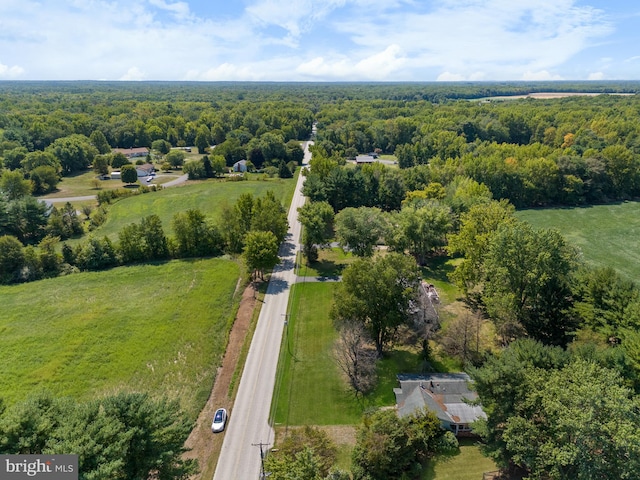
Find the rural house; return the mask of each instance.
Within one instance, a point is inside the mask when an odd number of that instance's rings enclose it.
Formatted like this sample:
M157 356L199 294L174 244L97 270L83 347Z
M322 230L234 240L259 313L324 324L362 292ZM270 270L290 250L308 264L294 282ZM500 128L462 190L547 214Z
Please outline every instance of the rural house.
M396 399L398 415L402 417L409 415L418 410L426 408L434 412L440 421L443 428L451 431L456 435L471 433L471 424L479 418L487 418L481 406L470 404L478 398L477 393L469 388L470 377L464 373L434 373L422 375L399 374L397 377L401 387L394 389Z
M138 178L139 177L143 177L150 176L155 170L154 166L151 164L148 163L140 165L136 165L136 170Z
M137 157L144 157L148 156L150 152L147 147L134 147L130 148L116 148L111 151L114 153L121 153L125 155L129 159Z

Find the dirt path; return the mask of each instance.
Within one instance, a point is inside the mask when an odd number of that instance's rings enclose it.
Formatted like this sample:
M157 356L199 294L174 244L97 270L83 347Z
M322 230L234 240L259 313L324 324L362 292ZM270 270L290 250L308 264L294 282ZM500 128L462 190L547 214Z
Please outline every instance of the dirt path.
M196 479L213 477L214 467L222 445L223 434L213 434L210 428L213 414L217 408L224 407L231 413L232 401L229 390L232 377L237 365L244 342L249 330L256 301L254 297L254 289L249 285L243 293L235 321L230 333L228 345L221 366L218 370L211 394L205 406L198 417L196 425L184 445L191 450L185 454L183 458L194 458L198 460L200 467L200 474L194 477Z

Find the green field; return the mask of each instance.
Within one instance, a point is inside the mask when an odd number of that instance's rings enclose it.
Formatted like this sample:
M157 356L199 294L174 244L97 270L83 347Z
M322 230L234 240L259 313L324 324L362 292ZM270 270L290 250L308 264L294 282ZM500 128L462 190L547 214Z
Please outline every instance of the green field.
M123 199L110 206L106 223L92 233L96 236L101 237L105 235L115 240L119 231L126 225L133 223L139 223L143 217L156 213L160 218L166 233L171 234L171 220L176 213L192 209L199 209L207 216L217 221L221 206L225 203L233 205L239 196L244 193L251 193L257 197L263 196L270 189L284 205L289 205L295 188L295 179L270 179L270 180L230 182L211 180L162 190Z
M328 309L333 295L334 283L305 283L293 285L291 301L291 316L284 339L274 400L276 424L295 425L331 425L352 424L360 422L362 410L347 389L341 378L339 370L332 358L332 350L336 335L328 314Z
M109 271L83 273L19 285L0 287L2 314L0 320L0 393L8 404L24 399L33 390L45 388L58 395L87 398L124 389L162 394L181 399L182 407L194 419L208 397L216 371L225 349L227 337L237 306L235 291L240 272L239 265L229 260L209 259L115 268Z
M602 205L580 208L537 209L521 211L517 213L518 218L528 222L535 228L555 228L572 244L580 248L586 261L601 266L610 266L629 278L635 280L640 278L640 202L625 202L618 204Z

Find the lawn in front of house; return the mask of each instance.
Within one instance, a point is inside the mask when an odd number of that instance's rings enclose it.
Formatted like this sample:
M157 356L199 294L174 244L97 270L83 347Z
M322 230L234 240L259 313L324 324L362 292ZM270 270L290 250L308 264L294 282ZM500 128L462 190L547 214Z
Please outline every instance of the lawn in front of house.
M338 247L318 249L318 260L310 265L306 262L306 258L301 255L301 265L297 275L304 277L337 277L341 275L343 270L349 265L355 261L358 257L350 253L345 253L342 248Z

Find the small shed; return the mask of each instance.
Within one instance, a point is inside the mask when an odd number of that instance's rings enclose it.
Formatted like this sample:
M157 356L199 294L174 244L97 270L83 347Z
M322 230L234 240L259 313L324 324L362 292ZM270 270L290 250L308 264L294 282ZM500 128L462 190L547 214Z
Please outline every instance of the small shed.
M357 155L355 160L356 164L370 164L375 162L377 158L377 154L374 158L374 156L370 154L366 155Z
M242 173L247 171L247 161L245 160L241 160L233 164L233 172L240 172Z

